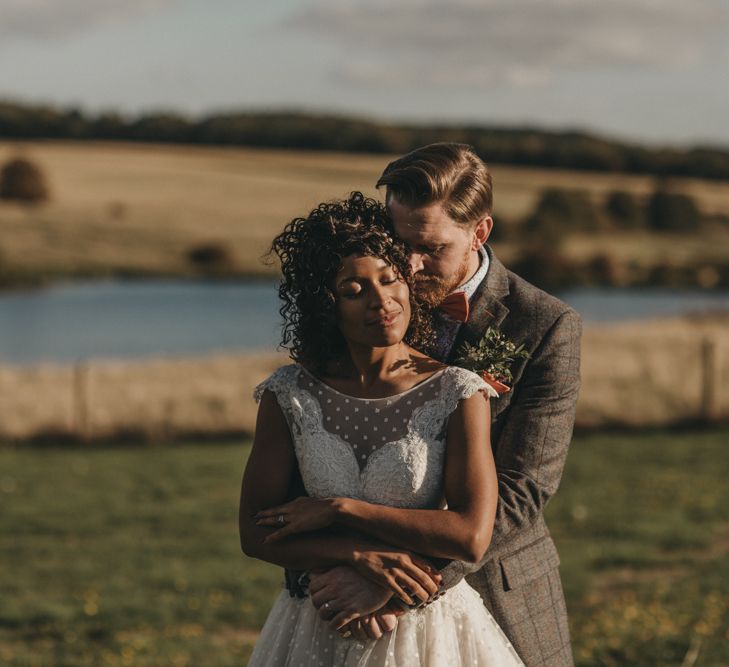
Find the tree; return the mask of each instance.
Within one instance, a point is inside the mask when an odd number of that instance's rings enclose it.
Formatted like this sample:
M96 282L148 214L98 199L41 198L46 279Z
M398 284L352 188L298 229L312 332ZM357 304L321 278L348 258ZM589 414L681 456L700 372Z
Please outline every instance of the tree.
M577 268L571 260L554 247L548 244L528 246L512 264L512 268L520 276L537 286L548 291L556 291L575 284L579 282L577 272Z
M648 224L650 228L659 231L690 231L698 229L702 220L701 214L694 200L686 194L669 191L665 186L659 186L649 200L647 212Z
M597 211L588 193L583 190L568 190L557 188L546 188L542 193L533 212L525 222L523 229L528 233L553 244L561 242L567 235L576 231L592 231L600 228L600 219Z
M624 191L612 191L606 200L605 207L606 212L616 226L622 229L633 229L645 226L645 216L644 207L634 194Z

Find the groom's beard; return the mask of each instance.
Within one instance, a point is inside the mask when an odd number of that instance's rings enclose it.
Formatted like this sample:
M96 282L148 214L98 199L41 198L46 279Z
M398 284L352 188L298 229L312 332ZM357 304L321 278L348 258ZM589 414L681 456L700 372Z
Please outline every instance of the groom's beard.
M446 296L455 290L466 281L469 265L469 255L467 255L462 263L450 279L446 279L433 275L421 272L414 274L414 288L417 295L426 305L432 308L437 308L442 303Z
M431 308L437 308L443 301L448 294L453 290L451 286L452 281L448 281L437 276L429 275L425 275L419 273L414 276L414 288L418 298Z

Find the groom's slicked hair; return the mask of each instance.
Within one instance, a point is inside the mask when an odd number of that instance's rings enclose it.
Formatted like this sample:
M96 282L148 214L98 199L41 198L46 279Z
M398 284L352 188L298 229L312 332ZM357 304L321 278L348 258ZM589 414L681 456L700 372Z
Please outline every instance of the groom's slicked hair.
M393 197L401 204L410 208L418 208L440 202L448 216L457 222L465 224L474 223L491 214L493 201L492 179L487 166L476 154L471 146L463 143L435 143L419 148L388 164L377 182L376 187L386 186L386 201Z

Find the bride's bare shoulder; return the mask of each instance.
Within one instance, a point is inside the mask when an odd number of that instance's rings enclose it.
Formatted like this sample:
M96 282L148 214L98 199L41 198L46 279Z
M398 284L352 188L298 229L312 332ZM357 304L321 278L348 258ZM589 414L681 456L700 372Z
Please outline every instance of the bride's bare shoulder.
M411 348L407 359L403 361L404 369L421 378L427 377L447 367L447 365L421 352Z

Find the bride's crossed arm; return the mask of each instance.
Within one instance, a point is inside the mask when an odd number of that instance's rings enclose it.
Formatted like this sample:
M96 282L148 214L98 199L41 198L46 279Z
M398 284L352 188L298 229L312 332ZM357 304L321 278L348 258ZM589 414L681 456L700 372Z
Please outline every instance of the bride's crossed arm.
M498 483L490 443L490 415L488 399L479 392L461 401L448 420L444 478L444 493L448 509L401 509L348 498L316 498L302 497L284 504L275 505L255 515L259 526L279 527L265 540L268 545L298 534L331 526L351 528L388 544L431 557L477 562L483 557L490 542L498 498ZM286 525L277 524L278 517L284 517ZM368 558L366 552L358 558Z
M260 402L254 441L243 478L239 516L240 541L243 552L247 555L291 569L308 570L333 567L344 564L353 566L364 576L381 586L380 597L370 611L382 606L394 592L409 605L415 601L407 591L424 601L437 591L436 571L429 563L407 552L418 550L414 548L394 549L378 540L344 531L323 531L309 528L307 534L298 534L271 540L272 530L270 526L280 527L277 518L280 512L276 513L271 521L257 521L256 517L265 509L283 503L287 498L291 481L297 466L291 435L284 416L273 393L265 391Z

